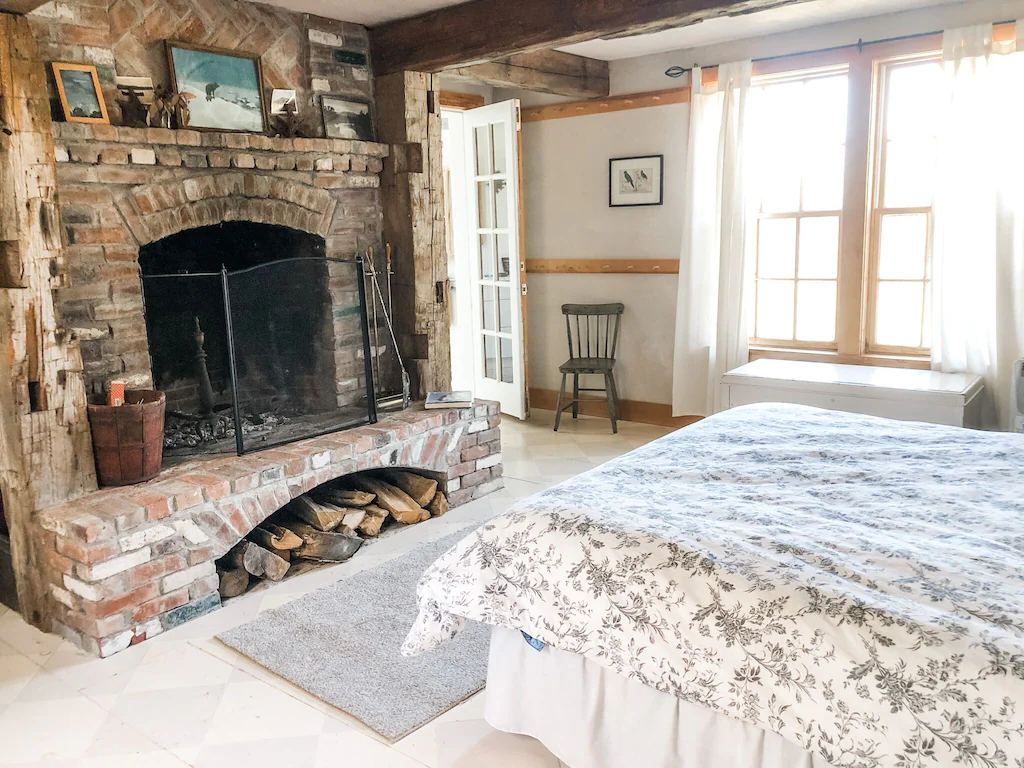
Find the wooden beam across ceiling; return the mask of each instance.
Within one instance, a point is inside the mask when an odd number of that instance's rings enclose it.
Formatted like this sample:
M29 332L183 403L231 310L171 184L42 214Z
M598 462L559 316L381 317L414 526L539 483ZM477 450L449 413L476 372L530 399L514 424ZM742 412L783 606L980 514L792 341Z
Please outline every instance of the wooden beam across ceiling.
M515 55L495 61L443 70L443 77L484 84L492 87L511 88L581 98L602 98L609 94L609 66L607 61L588 58L553 50L544 50Z
M375 71L383 75L404 70L435 72L448 68L495 60L518 54L604 37L627 34L641 34L690 25L712 17L744 14L808 0L472 0L410 18L387 23L371 29L370 35Z

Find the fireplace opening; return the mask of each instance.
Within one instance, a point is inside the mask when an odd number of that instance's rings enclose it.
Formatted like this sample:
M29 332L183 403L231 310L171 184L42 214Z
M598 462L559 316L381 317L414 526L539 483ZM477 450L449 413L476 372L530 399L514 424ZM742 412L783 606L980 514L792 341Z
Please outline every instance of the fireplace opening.
M355 260L326 259L324 238L281 226L245 222L232 222L184 231L143 247L140 251L147 333L154 385L168 397L164 454L171 458L199 453L244 452L375 421L365 367L365 301L360 289L361 265Z

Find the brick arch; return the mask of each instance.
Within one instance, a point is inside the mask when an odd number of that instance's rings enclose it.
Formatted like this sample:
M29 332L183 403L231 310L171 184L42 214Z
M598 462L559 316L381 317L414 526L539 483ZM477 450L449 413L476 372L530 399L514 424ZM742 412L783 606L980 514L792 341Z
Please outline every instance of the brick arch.
M328 192L309 185L277 177L266 176L244 171L228 171L221 173L210 173L176 181L154 183L137 187L122 195L116 202L128 228L138 244L142 246L186 230L231 221L246 221L283 226L327 238L337 203Z

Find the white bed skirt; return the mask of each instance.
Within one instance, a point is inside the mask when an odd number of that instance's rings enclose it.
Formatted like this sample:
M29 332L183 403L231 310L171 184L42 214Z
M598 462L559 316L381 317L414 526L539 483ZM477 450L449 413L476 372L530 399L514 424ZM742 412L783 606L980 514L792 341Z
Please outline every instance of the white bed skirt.
M826 762L773 733L682 700L615 673L586 658L548 646L538 652L527 644L520 633L495 627L491 638L485 712L486 720L498 730L535 737L570 768L786 768L831 768Z

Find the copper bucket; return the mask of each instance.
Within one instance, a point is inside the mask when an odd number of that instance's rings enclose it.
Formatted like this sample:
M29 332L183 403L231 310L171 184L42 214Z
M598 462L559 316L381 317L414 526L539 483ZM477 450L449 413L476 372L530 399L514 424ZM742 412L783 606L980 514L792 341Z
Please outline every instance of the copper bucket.
M165 396L162 392L147 390L130 390L125 392L125 404L120 406L88 405L88 411L99 481L102 486L123 486L147 481L157 476L161 469L164 432Z

